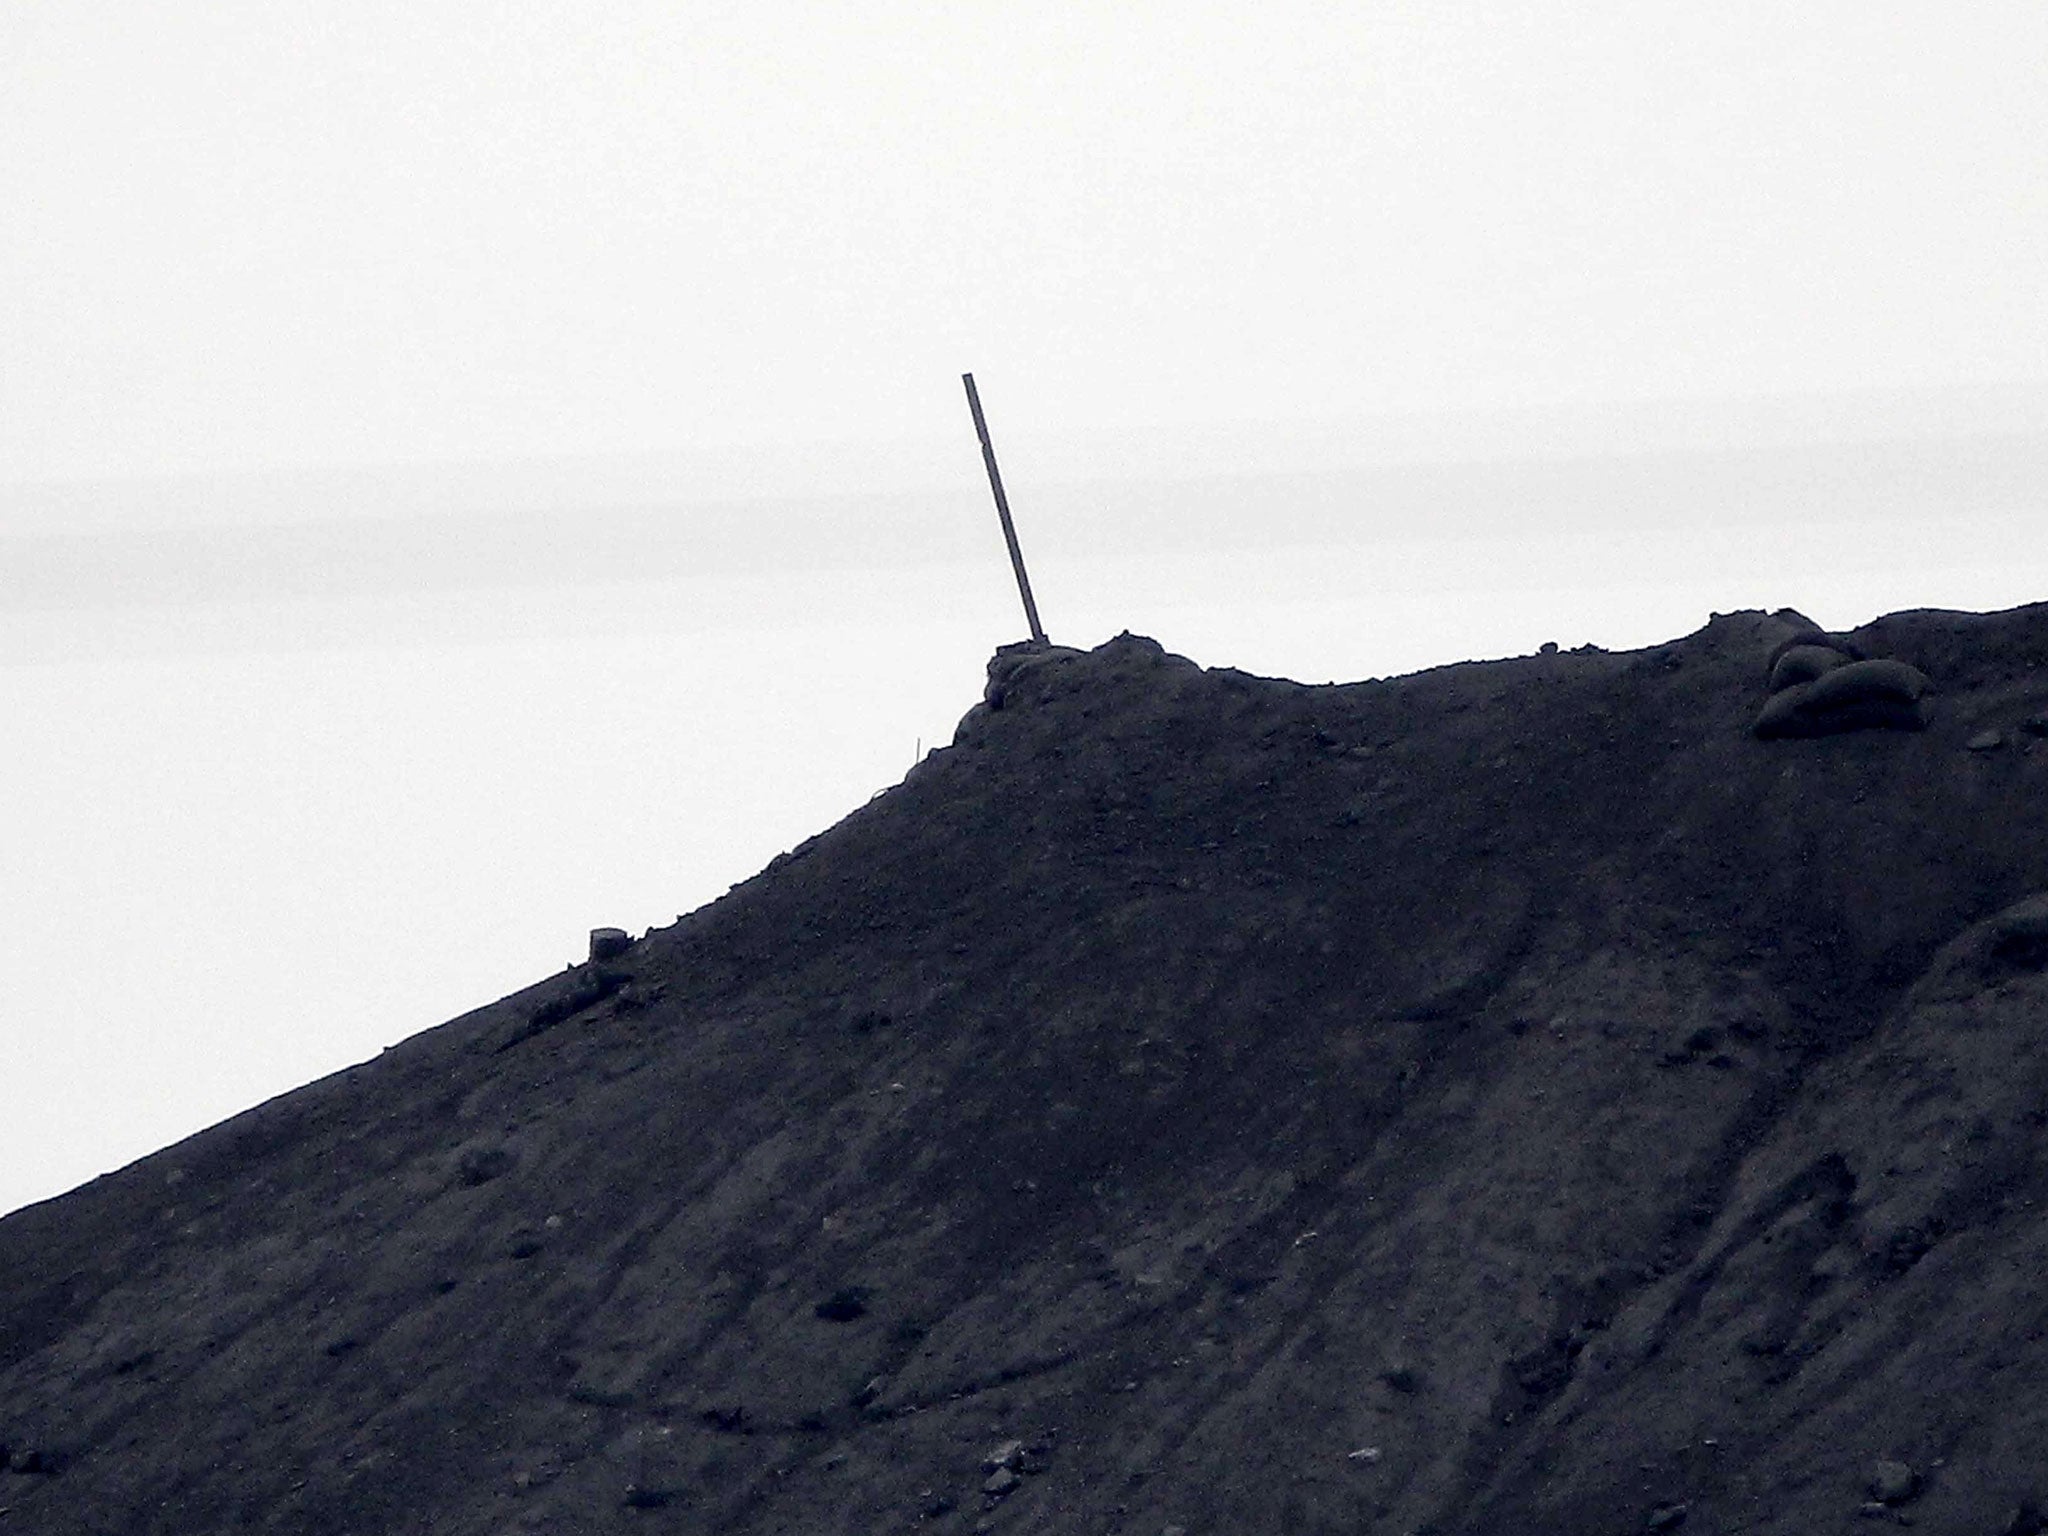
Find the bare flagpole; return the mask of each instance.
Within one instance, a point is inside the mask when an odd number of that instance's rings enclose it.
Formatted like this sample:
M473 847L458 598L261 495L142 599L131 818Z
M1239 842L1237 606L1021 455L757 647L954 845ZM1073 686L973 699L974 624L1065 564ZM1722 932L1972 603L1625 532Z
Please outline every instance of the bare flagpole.
M962 376L1006 542L1034 643L1040 645L1048 644L1040 623L998 468L990 436L971 371Z

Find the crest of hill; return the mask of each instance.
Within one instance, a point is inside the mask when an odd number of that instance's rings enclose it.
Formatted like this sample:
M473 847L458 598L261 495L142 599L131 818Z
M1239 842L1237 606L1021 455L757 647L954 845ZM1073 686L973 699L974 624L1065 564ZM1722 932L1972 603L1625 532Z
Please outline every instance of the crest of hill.
M1385 681L1316 687L1203 668L1129 635L1087 652L1006 648L955 738L893 789L697 914L0 1224L0 1507L35 1532L663 1530L1417 1531L1831 1528L1864 1513L1960 1531L2039 1531L2048 1415L2048 1048L2047 605L1997 614L1899 613L1836 640L1857 655L1906 661L1932 684L1923 728L1762 740L1753 731L1778 651L1813 627L1794 614L1733 613L1663 647L1470 663Z

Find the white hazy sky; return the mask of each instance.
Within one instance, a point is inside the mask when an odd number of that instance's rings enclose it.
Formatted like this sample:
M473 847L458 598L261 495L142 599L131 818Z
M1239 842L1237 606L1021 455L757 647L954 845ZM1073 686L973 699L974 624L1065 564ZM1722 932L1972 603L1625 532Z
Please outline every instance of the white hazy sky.
M0 766L0 1211L49 1195L579 958L589 926L665 924L892 783L975 699L986 654L1021 628L958 382L977 372L1053 637L1088 645L1130 626L1200 660L1320 681L1563 643L1650 644L1733 607L1793 605L1840 626L1901 606L1999 607L2048 597L2048 5L2026 3L1123 5L184 3L18 0L0 9L0 695L11 732Z

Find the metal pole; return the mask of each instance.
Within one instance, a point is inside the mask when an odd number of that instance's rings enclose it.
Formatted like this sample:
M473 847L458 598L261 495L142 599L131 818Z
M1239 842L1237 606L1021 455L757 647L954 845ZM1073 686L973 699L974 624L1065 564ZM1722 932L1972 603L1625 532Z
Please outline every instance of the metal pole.
M1044 646L1048 641L1041 627L982 408L972 374L967 373L962 376L1006 542L1034 643Z

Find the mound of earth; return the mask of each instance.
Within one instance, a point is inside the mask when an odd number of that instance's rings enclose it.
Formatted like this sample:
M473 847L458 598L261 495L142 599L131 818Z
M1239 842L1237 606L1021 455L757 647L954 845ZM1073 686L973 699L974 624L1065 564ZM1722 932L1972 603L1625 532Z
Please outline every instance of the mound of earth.
M1828 641L1779 692L1873 660L1914 669L1911 726L1760 737L1775 662L1814 627L1794 614L1737 613L1648 651L1554 653L1325 688L1206 669L1129 635L1089 652L1006 648L957 737L893 789L697 914L0 1224L0 1510L24 1533L521 1532L1573 1533L1861 1530L1859 1519L1994 1536L2039 1532L2048 1472L2048 604L1999 614L1905 612Z

